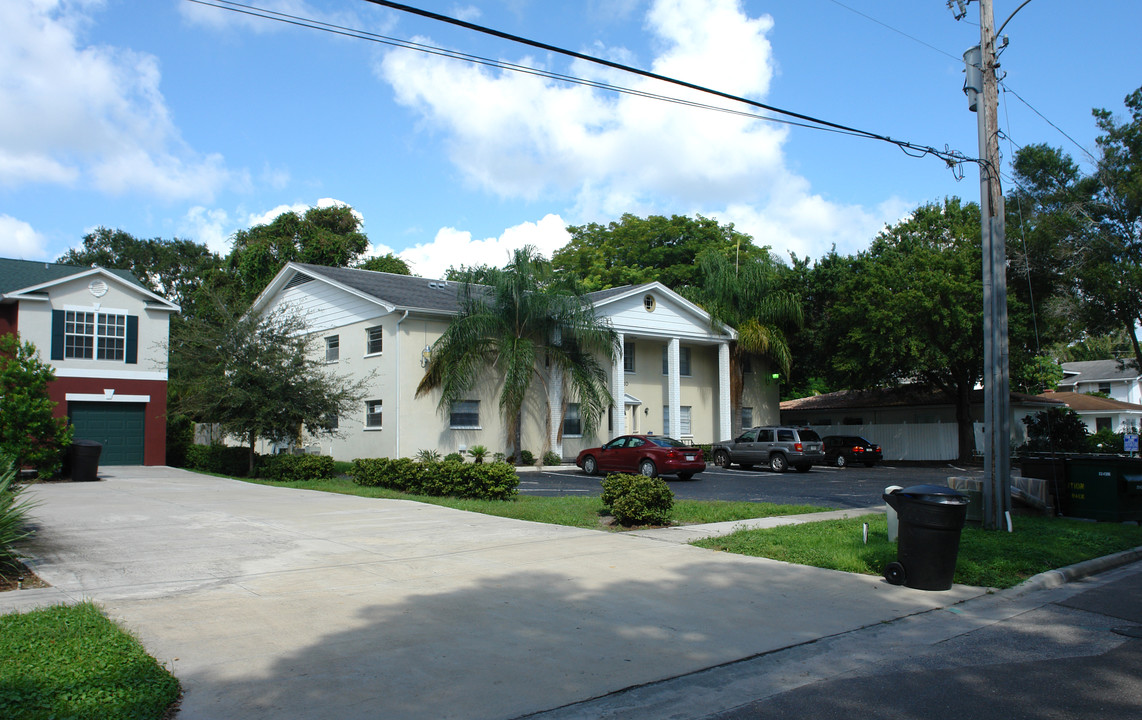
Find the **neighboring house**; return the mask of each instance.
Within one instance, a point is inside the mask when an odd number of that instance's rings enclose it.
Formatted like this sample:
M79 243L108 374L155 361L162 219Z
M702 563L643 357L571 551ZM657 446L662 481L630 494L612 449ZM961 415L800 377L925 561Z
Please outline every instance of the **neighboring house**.
M822 436L837 434L859 435L881 446L885 460L905 460L946 461L958 458L958 431L954 405L942 393L905 386L894 388L859 391L843 391L786 401L780 404L782 424L811 426ZM1026 441L1026 428L1021 419L1060 402L1050 399L1011 392L1010 407L1011 444L1016 446ZM982 389L973 391L972 400L976 448L983 448L984 397Z
M1106 429L1116 432L1135 431L1142 425L1142 404L1129 403L1114 399L1074 392L1047 392L1038 397L1063 403L1078 414L1092 433Z
M1113 399L1128 403L1142 404L1142 376L1132 359L1123 361L1117 360L1104 360L1061 363L1065 377L1057 386L1057 391L1083 394L1088 393L1102 393Z
M52 366L57 379L48 387L57 417L68 417L75 430L74 437L103 442L100 465L165 465L167 380L167 344L170 314L180 311L178 306L149 291L126 271L79 267L0 258L0 333L19 333L20 339L35 344L41 359Z
M305 438L306 447L341 460L369 457L411 457L424 448L445 454L479 445L498 453L511 444L498 404L498 380L490 374L467 399L440 412L438 391L419 398L414 395L433 345L459 310L459 283L362 270L289 263L254 302L253 311L265 313L283 305L303 314L330 368L350 378L372 377L370 393L356 415L329 419L339 434ZM714 332L706 312L657 282L595 292L588 296L599 314L617 331L622 351L610 366L610 390L616 402L593 435L585 434L575 398L562 398L561 382L548 368L539 367L523 412L523 448L540 457L548 448L563 457L574 457L579 450L625 433L652 432L704 444L731 435L729 350L734 331ZM757 372L747 372L742 413L746 425L777 420L777 387L756 361Z

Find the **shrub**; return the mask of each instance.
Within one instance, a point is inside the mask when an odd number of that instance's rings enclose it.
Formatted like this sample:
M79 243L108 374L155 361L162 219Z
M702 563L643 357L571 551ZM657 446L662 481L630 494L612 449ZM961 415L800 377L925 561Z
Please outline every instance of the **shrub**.
M488 455L489 451L485 446L480 445L476 445L469 448L468 453L474 458L474 463L479 464L483 463L486 456Z
M382 487L399 491L432 496L448 496L460 498L503 500L514 496L518 489L518 477L511 466L501 463L484 464L445 462L420 463L406 458L355 459L349 475L357 485Z
M544 455L543 464L549 466L559 465L562 464L562 458L554 452L549 450Z
M15 483L17 470L12 458L0 457L0 566L17 561L12 545L31 534L27 524L30 503L19 499L24 487Z
M0 453L13 456L17 471L26 466L34 466L42 477L51 477L58 472L65 451L71 443L73 431L64 418L55 417L53 413L57 403L50 399L48 386L56 378L52 367L42 361L34 345L29 342L21 342L15 333L0 334L0 396L3 406L0 416Z
M519 456L519 460L520 464L526 466L530 466L535 464L535 458L534 454L529 451L525 450L521 450Z
M319 455L304 455L281 454L269 456L260 456L256 465L258 477L276 481L294 481L325 480L333 478L335 474L335 465L332 457Z
M659 478L651 478L640 475L620 474L610 474L603 482L602 501L619 523L625 526L650 524L657 525L667 524L670 512L673 507L674 495L668 485Z
M1027 442L1018 449L1024 452L1083 452L1087 450L1087 438L1089 431L1080 416L1073 409L1053 407L1032 416L1024 417L1022 421L1027 427Z
M219 444L209 445L192 445L186 448L186 468L236 477L244 477L248 475L249 467L249 448L227 446Z
M433 449L422 449L417 452L415 456L416 460L420 462L436 462L440 460L440 456L439 452Z
M1124 452L1124 433L1117 433L1109 429L1104 429L1090 435L1086 439L1088 452L1096 453L1120 453Z
M496 452L493 456L493 461L497 463L505 462L506 458L505 454L501 452Z
M462 454L458 452L451 452L445 456L443 461L447 463L464 463L464 458Z

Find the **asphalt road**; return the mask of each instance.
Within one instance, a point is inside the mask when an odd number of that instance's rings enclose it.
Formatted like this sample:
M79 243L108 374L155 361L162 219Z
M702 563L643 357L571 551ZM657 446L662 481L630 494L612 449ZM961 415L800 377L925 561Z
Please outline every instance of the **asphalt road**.
M776 473L763 469L724 469L710 464L707 469L687 482L671 477L664 477L678 499L771 502L781 504L809 504L837 509L860 508L883 504L882 495L885 487L895 485L906 487L919 484L945 484L948 476L982 475L982 469L961 467L949 464L920 466L885 463L872 468L858 467L843 468L815 467L807 473L792 471ZM521 474L520 492L524 494L549 495L601 494L601 477L588 476L576 467L563 470Z

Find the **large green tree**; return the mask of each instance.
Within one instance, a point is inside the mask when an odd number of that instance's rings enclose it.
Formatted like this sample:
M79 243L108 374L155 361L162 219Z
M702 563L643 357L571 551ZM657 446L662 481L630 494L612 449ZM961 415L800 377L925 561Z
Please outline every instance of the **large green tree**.
M718 330L727 324L737 331L737 339L730 345L730 384L732 436L736 437L741 429L741 407L746 359L752 356L762 358L776 367L787 377L791 369L792 357L786 332L801 327L803 321L801 301L795 294L779 289L779 265L766 254L763 259L749 260L738 265L718 252L705 252L698 258L698 283L684 289L685 296L698 304L709 313L713 327Z
M42 476L49 477L59 470L63 452L70 444L73 431L65 419L52 416L56 403L49 398L48 386L55 378L52 367L40 360L36 349L30 342L22 342L16 333L0 334L0 455L13 458L17 469L27 466L34 466Z
M477 273L481 284L473 282L474 276L463 280L459 289L460 311L433 346L431 359L417 388L417 397L436 391L440 393L438 408L444 413L457 401L466 400L478 381L490 375L499 387L498 407L506 423L516 454L521 450L521 425L523 404L535 381L547 383L551 375L543 370L547 364L561 369L566 391L562 396L578 401L585 431L590 434L613 402L608 387L608 365L601 364L599 358L613 359L618 338L613 330L596 315L593 305L575 288L562 281L545 258L532 246L516 251L510 263L502 269L485 268Z
M765 258L767 250L754 245L750 237L734 230L733 224L721 225L715 220L699 216L650 216L645 219L626 213L620 220L603 225L595 223L567 227L572 239L552 256L552 263L557 271L570 273L581 279L585 292L657 281L675 290L693 282L694 270L699 255L711 250L739 262Z
M858 255L838 294L844 300L833 307L836 343L832 355L833 367L847 387L864 388L917 381L939 390L955 407L961 460L969 460L975 447L970 392L982 378L983 360L981 258L978 206L952 198L941 204L927 204L916 209L909 218L881 232L867 250Z
M408 263L401 258L389 253L385 254L387 255L371 257L359 263L356 267L359 269L411 276L413 273Z
M73 248L58 259L58 263L82 266L98 266L110 269L128 270L150 290L181 306L185 314L193 314L199 298L198 291L207 277L217 272L222 267L222 259L206 246L186 239L138 238L122 230L99 227L83 237L82 248Z
M280 215L268 224L258 225L235 233L231 252L226 260L227 267L238 282L238 298L249 303L263 290L287 262L299 262L336 267L349 267L355 265L370 246L367 237L361 230L361 221L352 208L342 205L308 209L304 214L291 211Z
M312 433L338 433L330 428L329 418L358 410L371 377L352 382L328 370L316 348L317 336L308 333L304 319L282 308L268 313L239 314L222 305L209 317L190 318L185 332L171 341L169 370L171 386L178 390L171 393L171 410L199 422L220 424L223 432L248 444L250 455L250 470L253 474L256 442L260 439L272 442L298 442L303 428Z

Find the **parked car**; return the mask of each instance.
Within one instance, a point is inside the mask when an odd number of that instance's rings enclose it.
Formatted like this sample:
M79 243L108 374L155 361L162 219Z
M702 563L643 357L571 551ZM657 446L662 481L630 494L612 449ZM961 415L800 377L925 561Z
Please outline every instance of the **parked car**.
M727 468L736 463L747 469L755 465L767 465L775 472L784 472L790 465L800 472L808 472L814 464L821 464L824 459L823 447L820 436L812 429L780 426L764 426L751 428L742 432L736 439L719 442L712 446L713 461L716 465Z
M871 467L883 459L881 447L860 436L849 436L831 435L823 438L824 450L826 464L838 467L844 467L855 462L863 463L866 467Z
M701 448L688 445L670 437L649 435L624 435L615 438L600 447L582 450L577 456L576 465L589 475L610 472L636 473L651 477L662 475L676 475L682 480L688 480L707 467Z

